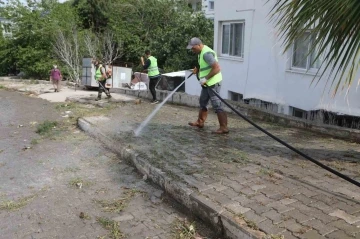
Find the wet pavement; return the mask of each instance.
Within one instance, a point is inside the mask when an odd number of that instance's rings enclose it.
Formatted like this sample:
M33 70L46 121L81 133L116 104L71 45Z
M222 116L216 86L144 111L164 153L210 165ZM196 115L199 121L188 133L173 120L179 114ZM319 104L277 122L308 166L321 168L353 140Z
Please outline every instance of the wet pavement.
M80 110L82 116L98 111L92 107L85 106L78 110L74 105L62 104L54 104L42 99L0 89L0 173L1 177L0 192L0 239L27 238L31 239L50 238L176 238L183 225L184 218L189 218L187 225L193 222L200 234L208 238L216 238L210 230L194 219L186 216L187 212L181 213L179 205L167 197L161 189L147 182L137 173L135 169L117 158L115 154L106 149L97 141L87 136L76 127L76 115L71 116L72 111ZM42 135L35 133L40 125L45 125L44 120L59 122L54 128L52 125L48 133Z
M217 129L217 119L215 113L210 113L204 129L195 129L187 125L188 121L196 120L198 109L172 105L165 105L147 126L139 137L134 137L132 133L156 106L144 102L140 104L125 104L112 111L105 117L86 118L92 125L121 147L127 147L133 149L155 167L160 169L175 181L187 184L189 188L232 215L234 222L245 221L242 227L263 232L270 238L360 238L360 195L359 188L343 180L295 154L234 115L229 117L230 135L214 135L210 132ZM257 122L263 127L286 142L316 159L353 178L360 181L360 151L358 144L336 139L304 130L276 125L263 122Z

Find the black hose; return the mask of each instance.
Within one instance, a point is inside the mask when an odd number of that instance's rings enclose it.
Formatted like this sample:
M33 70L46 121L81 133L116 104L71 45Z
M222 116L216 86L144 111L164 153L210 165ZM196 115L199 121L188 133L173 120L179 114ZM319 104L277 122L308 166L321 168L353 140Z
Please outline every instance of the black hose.
M299 150L298 150L272 134L261 127L249 119L244 115L239 112L223 99L220 96L216 91L209 87L210 90L226 105L238 115L246 121L267 135L293 151L307 159L321 167L326 170L355 185L359 187L360 187L360 183L357 181L333 169L327 166L307 155Z

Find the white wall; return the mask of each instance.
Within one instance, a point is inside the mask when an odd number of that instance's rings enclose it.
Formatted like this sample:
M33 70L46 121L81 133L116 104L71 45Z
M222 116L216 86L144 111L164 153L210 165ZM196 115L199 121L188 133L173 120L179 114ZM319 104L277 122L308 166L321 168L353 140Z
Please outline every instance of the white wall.
M324 92L326 80L322 79L318 86L310 85L315 76L303 72L301 73L290 70L290 64L291 52L283 54L283 49L281 43L273 24L269 22L268 14L270 9L271 3L265 4L266 1L252 0L220 0L215 2L215 19L214 48L218 54L223 76L223 82L221 92L221 97L228 98L228 91L244 94L244 98L254 98L279 104L299 108L307 111L311 110L324 109L329 111L360 116L360 92L356 93L357 82L353 84L346 99L344 96L345 92L332 99L329 85ZM244 52L244 59L224 57L220 56L221 50L221 31L220 24L224 21L240 21L245 21ZM186 91L191 95L195 90L191 88L193 83L187 83Z

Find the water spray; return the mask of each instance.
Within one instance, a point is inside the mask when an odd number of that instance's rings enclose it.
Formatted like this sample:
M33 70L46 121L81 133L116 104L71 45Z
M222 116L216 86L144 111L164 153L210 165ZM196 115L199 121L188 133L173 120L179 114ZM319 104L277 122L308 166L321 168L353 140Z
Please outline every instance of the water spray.
M152 112L138 127L133 133L135 137L139 136L141 132L156 114L159 110L167 101L185 82L185 81L191 77L194 73L192 73L182 82L171 92L167 96L161 103L156 106L156 107Z

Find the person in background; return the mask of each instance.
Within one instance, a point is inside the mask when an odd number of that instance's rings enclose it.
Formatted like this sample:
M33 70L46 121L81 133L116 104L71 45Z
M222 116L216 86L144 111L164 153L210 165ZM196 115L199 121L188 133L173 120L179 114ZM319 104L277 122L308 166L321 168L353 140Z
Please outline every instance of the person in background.
M109 89L106 88L106 82L107 78L106 71L105 67L103 67L99 60L94 60L95 72L95 80L99 83L98 96L95 100L97 100L95 101L101 100L102 92L104 92L107 96L108 99L112 97L110 94Z
M147 70L148 75L149 79L149 88L152 95L153 99L151 102L152 104L156 104L160 102L156 99L156 92L155 88L159 80L160 76L160 74L159 69L157 63L157 59L153 56L151 56L151 54L150 50L146 50L145 52L146 62L144 62L144 58L142 56L141 59L141 63L143 67L144 70Z
M53 68L50 73L50 80L53 84L54 88L54 92L59 92L60 90L60 85L61 85L60 83L62 79L62 75L60 70L57 67L57 65L53 65Z

